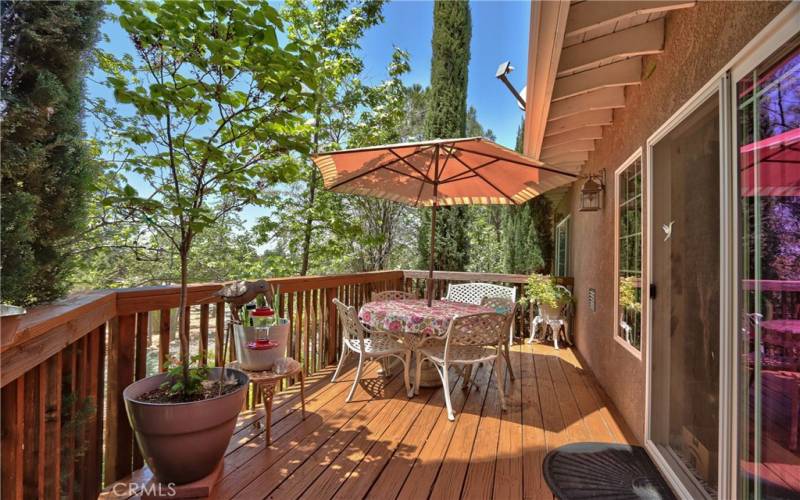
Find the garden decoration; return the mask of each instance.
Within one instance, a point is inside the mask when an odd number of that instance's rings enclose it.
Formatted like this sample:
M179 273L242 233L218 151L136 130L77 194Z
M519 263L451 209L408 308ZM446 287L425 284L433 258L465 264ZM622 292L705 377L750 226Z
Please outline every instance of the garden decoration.
M238 281L226 285L214 295L222 298L230 307L232 319L237 322L241 322L239 315L239 309L243 306L253 301L260 294L264 294L267 302L269 303L273 301L274 295L270 286L267 280L258 280L256 281Z

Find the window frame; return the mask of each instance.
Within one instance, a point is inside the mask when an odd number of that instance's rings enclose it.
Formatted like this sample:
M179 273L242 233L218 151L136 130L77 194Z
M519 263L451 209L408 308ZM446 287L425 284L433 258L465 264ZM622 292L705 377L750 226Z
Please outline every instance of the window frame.
M570 276L570 234L569 236L571 218L571 214L568 214L558 222L557 222L554 229L555 251L555 257L553 262L554 268L553 274L556 276ZM559 232L563 230L565 235L564 252L564 271L563 275L559 274L560 265L560 245Z
M644 288L645 284L645 243L647 212L648 208L645 199L646 188L645 167L643 155L643 148L639 147L636 151L627 158L614 172L614 275L613 292L614 296L613 339L641 362L643 347L646 343L645 298ZM621 336L619 323L620 313L619 286L620 266L620 225L621 219L620 215L621 195L620 182L621 174L638 160L640 164L641 187L640 202L641 211L640 220L640 241L639 248L641 264L640 275L642 289L641 298L642 310L640 314L640 345L638 349Z

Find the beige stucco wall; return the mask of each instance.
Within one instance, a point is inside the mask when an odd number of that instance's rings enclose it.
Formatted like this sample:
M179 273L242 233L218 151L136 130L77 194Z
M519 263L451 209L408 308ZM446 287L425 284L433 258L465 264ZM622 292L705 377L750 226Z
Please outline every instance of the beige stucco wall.
M647 138L707 82L774 17L783 9L787 2L700 2L693 8L667 14L665 29L665 51L661 54L645 57L643 63L645 73L654 67L651 74L640 86L626 87L626 108L615 110L613 127L606 127L603 139L596 141L596 149L590 156L585 173L606 170L607 185L603 211L586 213L578 211L579 183L573 186L569 202L572 208L571 241L571 266L574 277L577 310L574 333L578 350L638 438L643 441L645 412L645 381L644 358L640 359L614 340L615 323L614 318L614 172L637 148L644 148ZM588 305L588 288L595 288L597 292L596 312L590 311Z

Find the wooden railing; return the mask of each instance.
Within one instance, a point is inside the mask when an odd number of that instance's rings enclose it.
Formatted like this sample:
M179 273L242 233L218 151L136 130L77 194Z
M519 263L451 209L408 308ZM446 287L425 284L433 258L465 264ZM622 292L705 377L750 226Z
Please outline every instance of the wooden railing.
M103 485L124 478L144 464L126 417L121 391L132 382L163 370L168 357L181 353L176 337L176 309L179 305L179 287L171 286L97 291L72 297L56 304L35 308L25 316L13 341L0 349L2 396L2 499L58 497L95 498ZM357 307L369 300L371 292L393 289L424 290L427 271L384 271L344 275L278 278L268 280L279 287L279 313L291 322L288 354L301 362L308 375L336 362L340 346L340 326L331 302L334 297ZM226 312L216 293L221 284L194 284L189 287L190 354L199 356L201 363L221 364ZM436 298L443 296L449 282L481 281L521 286L528 277L521 275L437 272L434 276ZM520 315L517 332L524 332L524 315ZM250 405L257 403L255 394L248 398Z

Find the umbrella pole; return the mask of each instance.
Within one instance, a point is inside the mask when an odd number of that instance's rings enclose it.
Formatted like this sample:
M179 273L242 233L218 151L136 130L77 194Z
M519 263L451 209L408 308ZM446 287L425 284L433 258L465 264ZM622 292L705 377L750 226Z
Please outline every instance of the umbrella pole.
M433 281L434 262L435 242L436 218L438 204L439 203L435 202L432 206L431 221L431 228L430 249L429 271L427 283L427 304L429 308L432 304L433 286L434 282Z

